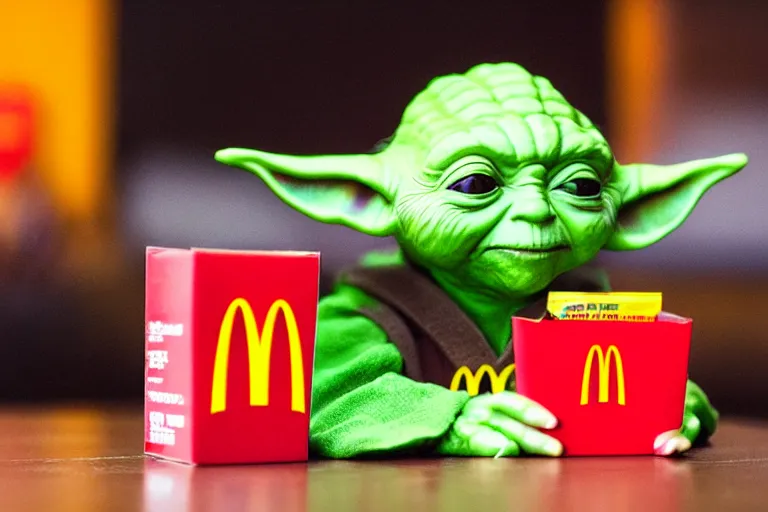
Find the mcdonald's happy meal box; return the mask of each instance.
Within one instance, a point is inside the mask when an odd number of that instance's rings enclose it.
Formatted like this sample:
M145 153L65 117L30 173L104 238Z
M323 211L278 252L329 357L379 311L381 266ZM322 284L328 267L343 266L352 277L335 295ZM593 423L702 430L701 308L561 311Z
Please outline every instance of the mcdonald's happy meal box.
M540 403L558 418L558 426L546 432L563 443L564 455L638 455L654 453L654 441L659 434L680 428L683 419L692 325L692 320L661 311L661 294L586 293L582 294L564 294L566 307L548 307L548 314L538 318L513 317L516 384L519 393ZM638 314L616 312L624 295L628 300L650 298L651 308ZM550 305L558 299L558 294L550 293Z
M192 464L219 464L306 461L308 457L308 435L319 285L320 253L265 251L223 251L219 250L148 248L146 256L146 329L145 454ZM211 314L195 315L200 309Z

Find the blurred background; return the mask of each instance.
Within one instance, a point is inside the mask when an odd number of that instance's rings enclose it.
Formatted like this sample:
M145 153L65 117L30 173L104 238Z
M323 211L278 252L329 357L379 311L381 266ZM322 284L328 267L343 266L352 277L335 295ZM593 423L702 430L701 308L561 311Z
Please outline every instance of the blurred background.
M600 259L611 270L615 289L663 291L666 310L695 318L691 373L724 414L768 416L768 319L768 224L766 216L768 113L767 2L740 0L651 0L499 2L366 2L289 0L283 2L66 0L0 0L0 400L9 402L96 401L142 402L144 255L146 245L318 250L323 254L323 293L327 292L335 272L370 249L391 246L391 240L368 237L342 227L316 224L281 203L257 178L214 162L212 155L220 147L243 146L296 154L364 152L392 133L407 102L436 75L463 71L480 62L515 61L550 79L565 96L605 131L620 161L671 162L745 151L752 161L743 172L709 191L684 226L654 247L631 254L604 254Z

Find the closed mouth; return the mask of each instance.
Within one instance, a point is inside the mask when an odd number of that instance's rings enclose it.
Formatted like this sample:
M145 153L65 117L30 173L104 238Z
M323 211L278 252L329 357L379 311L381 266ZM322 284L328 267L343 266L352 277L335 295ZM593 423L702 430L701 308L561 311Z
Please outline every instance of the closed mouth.
M493 250L497 250L515 253L525 255L541 255L555 253L568 250L568 246L564 245L551 246L553 247L543 248L523 247L501 246L491 246L486 248L485 251Z

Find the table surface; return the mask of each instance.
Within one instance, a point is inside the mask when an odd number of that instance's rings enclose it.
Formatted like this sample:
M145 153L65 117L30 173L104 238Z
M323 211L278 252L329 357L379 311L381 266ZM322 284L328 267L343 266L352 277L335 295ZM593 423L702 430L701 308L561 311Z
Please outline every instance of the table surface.
M320 461L303 464L218 467L194 467L151 459L142 455L142 410L103 410L84 408L0 409L0 511L46 511L143 510L147 511L222 510L324 511L375 510L402 512L424 508L431 510L471 510L498 509L548 511L591 510L671 512L685 510L768 510L768 422L724 420L710 447L692 451L684 458L630 457L556 459L531 458L511 459L448 459L388 461Z

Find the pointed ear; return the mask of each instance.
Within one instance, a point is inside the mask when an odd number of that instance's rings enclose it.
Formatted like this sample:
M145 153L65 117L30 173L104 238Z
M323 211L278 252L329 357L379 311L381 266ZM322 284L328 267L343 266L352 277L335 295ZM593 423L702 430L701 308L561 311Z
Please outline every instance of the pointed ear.
M386 179L382 162L376 155L364 155L295 156L274 154L248 149L231 148L218 151L215 156L217 161L242 168L259 176L279 198L295 209L312 218L322 222L340 224L373 236L388 236L394 233L396 221L392 200L392 192L385 187Z
M659 166L646 164L616 165L611 187L618 192L618 203L617 224L614 234L604 248L610 250L637 250L654 244L679 227L687 218L706 191L720 181L734 174L745 166L748 160L745 154L732 154L714 158L699 160L668 166Z

